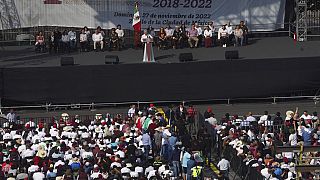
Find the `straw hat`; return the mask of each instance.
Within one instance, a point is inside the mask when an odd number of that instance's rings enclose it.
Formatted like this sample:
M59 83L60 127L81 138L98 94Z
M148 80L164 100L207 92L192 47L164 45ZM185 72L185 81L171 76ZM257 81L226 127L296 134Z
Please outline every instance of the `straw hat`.
M44 149L40 149L40 151L39 149L36 155L37 156L41 158L45 158L47 155L46 151Z

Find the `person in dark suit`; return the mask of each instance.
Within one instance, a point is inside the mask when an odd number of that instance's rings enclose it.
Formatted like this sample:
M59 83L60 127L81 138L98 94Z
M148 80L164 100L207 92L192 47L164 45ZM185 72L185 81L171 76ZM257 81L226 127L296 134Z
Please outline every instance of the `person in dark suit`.
M185 107L184 107L182 103L178 106L180 107L177 107L176 112L176 119L179 120L186 120L187 111Z

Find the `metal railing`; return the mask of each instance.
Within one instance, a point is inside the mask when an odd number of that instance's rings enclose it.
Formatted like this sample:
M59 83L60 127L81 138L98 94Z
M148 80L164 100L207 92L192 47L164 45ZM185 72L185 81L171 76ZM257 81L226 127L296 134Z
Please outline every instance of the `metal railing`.
M320 95L318 95L319 91L313 96L276 96L272 97L250 98L251 97L245 98L240 98L218 99L205 99L199 100L201 99L195 100L197 99L183 100L161 101L139 101L117 102L101 102L81 103L73 104L75 103L67 104L55 104L51 103L31 105L11 106L3 106L1 97L0 99L0 113L2 110L17 109L40 109L48 111L46 112L58 110L77 109L87 109L92 110L92 109L108 107L126 106L128 107L133 104L140 106L146 105L151 103L156 104L174 104L181 103L186 104L190 103L195 104L199 104L211 102L214 102L218 104L228 104L228 105L236 103L247 102L269 102L276 105L279 100L280 102L287 101L297 100L298 101L303 100L312 101L315 105L319 104L320 100Z

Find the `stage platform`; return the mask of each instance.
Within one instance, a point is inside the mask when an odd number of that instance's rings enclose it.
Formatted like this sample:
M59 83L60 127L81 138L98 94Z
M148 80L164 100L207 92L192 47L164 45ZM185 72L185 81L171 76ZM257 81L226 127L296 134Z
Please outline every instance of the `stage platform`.
M192 52L195 61L204 61L225 60L225 51L234 50L238 50L240 58L239 60L252 59L258 59L260 60L274 58L305 57L309 57L320 56L319 46L320 48L320 41L314 41L299 43L295 43L290 37L272 37L268 38L251 39L249 46L237 47L229 47L225 48L219 47L189 49L191 48L177 49L159 50L154 46L154 52L157 63L175 63L179 62L178 57L180 53ZM121 64L127 64L142 63L143 51L142 49L133 49L131 48L120 51L90 52L79 53L81 52L62 54L55 54L51 55L47 53L34 53L34 46L24 46L12 47L3 47L0 50L0 67L4 68L25 67L45 67L60 66L60 57L69 56L73 57L76 65L104 65L105 61L105 55L118 55Z
M292 39L281 37L279 38L265 38L252 40L250 45L243 47L182 49L174 50L155 50L156 63L142 63L142 50L136 50L130 49L121 51L105 52L76 53L65 55L33 54L33 49L27 48L20 51L26 51L30 53L21 53L17 51L16 56L11 56L15 51L15 47L7 47L12 48L11 53L5 48L6 53L1 53L0 66L0 95L3 105L17 105L55 103L63 104L74 103L116 103L144 101L207 101L219 99L254 98L280 96L289 96L293 94L303 94L300 92L310 92L304 95L314 95L320 87L320 41L314 41L295 44ZM77 66L60 67L60 56L73 56ZM104 55L118 55L121 63L117 65L104 65ZM239 50L240 60L224 60L225 50ZM180 63L178 59L179 53L192 52L195 62Z

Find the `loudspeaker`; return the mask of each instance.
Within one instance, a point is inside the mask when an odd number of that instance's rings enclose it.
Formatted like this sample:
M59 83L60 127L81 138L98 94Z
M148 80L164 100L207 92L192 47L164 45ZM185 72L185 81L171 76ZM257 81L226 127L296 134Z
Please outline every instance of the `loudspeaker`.
M225 51L225 59L228 60L239 59L239 54L237 50L233 51Z
M116 55L106 55L105 58L105 64L119 64L119 57Z
M182 62L193 61L193 54L191 53L180 53L179 56L179 61Z
M72 57L61 57L60 64L61 62L61 66L73 66L74 64L74 58Z

